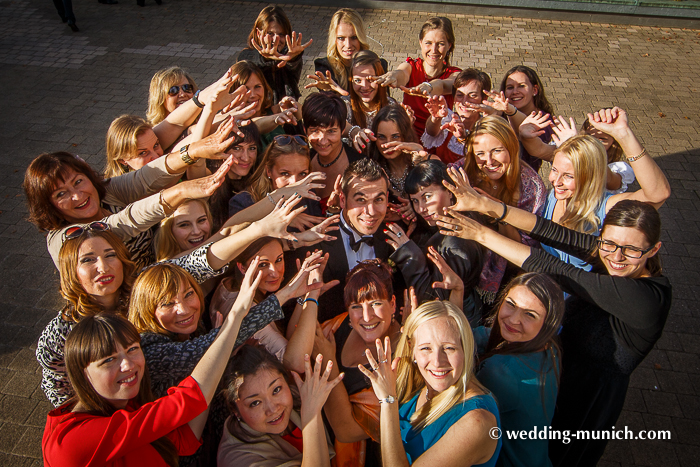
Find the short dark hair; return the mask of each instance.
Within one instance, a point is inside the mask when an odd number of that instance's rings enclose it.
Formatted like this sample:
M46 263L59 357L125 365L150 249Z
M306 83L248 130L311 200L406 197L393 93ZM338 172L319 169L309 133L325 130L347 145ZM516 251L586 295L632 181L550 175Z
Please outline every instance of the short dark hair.
M491 91L492 83L488 74L475 68L469 68L460 72L455 79L453 84L452 95L454 96L459 88L464 86L471 81L476 81L480 87L482 100L488 99L484 91L487 90Z
M341 181L341 190L346 197L349 195L349 186L351 181L356 177L370 182L382 179L386 182L388 190L389 184L388 177L386 173L376 161L365 157L358 160L350 164L344 171Z
M347 119L347 108L345 103L336 93L323 91L322 92L314 93L307 97L302 106L302 117L305 129L313 127L331 127L336 123L341 130L343 130Z
M378 259L373 259L360 262L348 274L346 278L344 292L344 302L346 310L353 303L359 303L369 300L391 300L394 294L392 280L392 274L391 269L386 262Z
M406 194L410 195L418 193L420 189L434 184L443 187L442 181L452 182L447 171L447 166L442 162L438 160L427 160L419 163L410 171L406 178L404 187Z
M29 213L29 221L36 225L41 231L47 231L57 229L70 224L51 202L51 196L58 182L64 182L71 170L86 176L94 186L99 196L98 204L105 197L106 191L102 177L86 162L77 156L66 152L43 153L32 161L26 171L23 186L28 203Z

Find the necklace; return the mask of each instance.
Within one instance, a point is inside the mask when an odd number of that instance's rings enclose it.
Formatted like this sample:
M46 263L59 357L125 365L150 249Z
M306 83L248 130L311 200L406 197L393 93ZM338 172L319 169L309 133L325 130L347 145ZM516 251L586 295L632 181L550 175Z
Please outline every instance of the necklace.
M324 168L328 168L338 161L344 151L344 149L341 145L341 150L337 156L334 160L327 164L325 164L321 162L320 155L318 157L318 162L320 166Z
M406 168L402 176L397 178L393 176L389 170L386 171L389 175L389 180L391 184L393 189L399 193L404 193L404 189L405 181L409 172L413 168L410 163Z

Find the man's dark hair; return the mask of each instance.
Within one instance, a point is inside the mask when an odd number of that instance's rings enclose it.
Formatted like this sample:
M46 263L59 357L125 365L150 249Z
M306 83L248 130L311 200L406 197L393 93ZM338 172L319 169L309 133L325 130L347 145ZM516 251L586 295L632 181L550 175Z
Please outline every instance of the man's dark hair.
M365 157L350 164L344 171L341 181L341 190L346 197L349 195L349 186L351 181L355 178L360 178L366 181L372 182L381 179L385 180L388 190L389 184L387 174L376 161Z

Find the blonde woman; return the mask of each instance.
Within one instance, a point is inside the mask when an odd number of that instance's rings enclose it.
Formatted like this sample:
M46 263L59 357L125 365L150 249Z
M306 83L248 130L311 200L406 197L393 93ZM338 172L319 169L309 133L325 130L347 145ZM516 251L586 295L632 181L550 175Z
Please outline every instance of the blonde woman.
M392 362L390 339L386 336L384 345L376 339L376 360L368 348L365 352L372 370L359 365L360 371L369 378L380 404L380 426L383 467L425 466L438 464L442 467L473 466L495 466L502 442L492 434L499 431L499 413L493 396L474 377L475 345L470 326L461 310L449 302L434 301L424 303L408 316Z
M142 118L134 115L121 115L112 122L108 130L106 138L106 145L107 167L105 171L105 178L115 177L140 168L165 154L158 138L153 130L153 126Z
M612 136L620 145L640 184L640 190L616 194L605 192L608 156L602 143L596 137L585 135L575 136L563 142L555 153L549 178L553 187L546 200L542 216L570 229L584 233L597 234L607 213L615 204L624 199L631 199L649 203L658 209L670 195L670 187L666 178L662 171L641 145L628 125L626 111L616 107L612 109L604 109L592 114L588 114L590 124L595 128ZM566 262L589 271L591 266L587 263L551 247L545 246L545 250Z
M341 8L333 16L329 27L327 49L327 57L319 58L314 61L316 74L307 77L317 82L310 85L321 90L330 90L337 91L335 84L347 92L350 86L351 67L353 58L356 53L370 48L363 20L357 11L347 8ZM388 64L385 59L381 59L381 65L384 70L388 70Z
M175 66L160 70L153 76L150 85L148 102L147 119L152 125L156 125L162 121L172 112L184 103L193 98L198 89L194 79L182 68Z
M212 233L212 216L207 202L199 199L193 199L182 204L169 216L162 220L154 240L157 261L162 261L180 256L184 252L200 246L208 240Z

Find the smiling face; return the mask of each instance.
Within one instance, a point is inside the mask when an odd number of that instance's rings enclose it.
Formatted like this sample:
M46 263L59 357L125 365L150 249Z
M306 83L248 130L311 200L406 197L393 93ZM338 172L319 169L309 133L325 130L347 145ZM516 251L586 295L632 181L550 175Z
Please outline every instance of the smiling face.
M123 265L112 245L102 237L91 237L82 242L78 250L77 275L79 281L86 293L94 297L99 303L114 303L118 297L123 280Z
M422 56L425 63L432 67L438 68L442 67L446 56L452 46L449 41L447 35L442 31L438 29L433 29L426 33L420 43Z
M211 226L205 210L201 203L194 201L180 206L173 214L172 234L181 251L186 251L198 246L205 242L210 237L211 231Z
M361 44L356 34L354 26L348 23L339 23L336 29L336 46L338 54L343 60L349 63L355 54L361 50Z
M633 278L638 278L647 274L646 267L647 260L657 254L661 244L660 242L640 258L630 258L623 255L620 247L614 252L606 252L599 248L598 253L609 274L615 276ZM639 250L646 250L651 246L648 241L644 233L636 228L608 225L603 230L600 237L603 241L611 242L617 245L630 247Z
M362 339L367 345L373 345L377 338L382 339L386 336L390 328L396 307L395 297L393 295L391 300L381 299L371 300L367 300L360 303L351 303L348 309L348 315L352 328Z
M189 335L195 331L198 325L202 306L198 295L191 284L186 281L181 281L178 293L167 301L159 305L155 311L155 316L156 320L161 327L184 338L189 338Z
M136 156L130 159L124 160L120 160L120 163L126 164L128 166L133 170L137 170L163 155L163 151L158 138L152 129L146 129L144 132L137 136L137 145Z
M337 156L342 149L342 131L336 122L332 126L326 127L310 127L307 129L308 139L311 146L321 157Z
M340 202L344 219L355 231L364 236L373 235L382 223L385 216L388 205L388 188L387 183L383 178L373 181L369 181L356 177L349 182L347 198L344 193L340 193Z
M355 92L364 104L370 104L376 97L378 90L378 85L374 82L369 80L368 78L377 76L373 65L358 65L353 68L352 73L352 85Z
M413 355L419 370L427 385L435 392L441 392L456 383L462 374L465 357L458 329L453 319L448 317L438 317L425 322L416 329L413 336L415 343Z
M265 96L265 86L256 73L252 73L245 84L245 85L250 94L247 101L247 104L255 103L256 104L254 108L255 112L255 117L261 116L262 110L262 106Z
M125 408L129 400L135 398L138 394L145 367L145 358L139 344L135 342L125 347L115 342L116 352L108 356L91 363L84 370L87 378L97 393L118 409Z
M190 85L189 80L184 76L181 81L177 85L179 89L178 93L174 95L170 95L166 89L166 96L164 105L169 114L181 105L189 100L193 97L194 92L185 92L183 89L183 85Z
M505 93L504 91L505 97L509 99L510 103L527 115L528 114L535 109L533 101L534 96L538 93L538 89L536 85L533 85L527 75L521 72L516 72L508 76L506 80Z
M227 152L228 155L233 155L233 164L228 173L228 177L232 179L241 179L249 174L256 161L258 148L256 143L244 141L231 147Z
M100 203L99 195L95 187L86 175L69 169L64 181L57 181L50 198L52 204L66 221L70 223L86 223L93 220L99 220L101 216Z
M486 134L482 134L475 137L473 143L473 150L477 167L487 176L489 180L500 180L505 174L510 166L511 158L509 152L501 141L492 135Z
M459 116L466 117L470 117L477 113L477 110L473 110L466 106L468 103L477 105L482 103L482 91L480 83L476 80L473 80L456 90L454 98L454 110Z
M377 148L382 156L383 156L387 159L393 159L401 155L402 151L391 151L387 150L382 147L386 143L394 141L402 141L402 136L397 124L393 121L387 120L378 123L377 128L377 134L375 135L377 139Z
M293 401L290 389L282 374L274 370L260 369L256 374L245 377L243 382L238 391L239 398L235 402L238 414L243 421L254 430L263 433L280 434L288 427L290 417L293 407Z
M259 256L260 260L258 266L258 270L263 272L258 289L264 293L273 293L279 289L285 272L284 255L282 247L278 241L270 241L257 252L255 256ZM238 266L243 275L252 261L252 258L244 267L239 262Z
M547 311L544 306L536 296L525 286L520 285L512 288L508 293L498 312L498 320L502 337L507 341L511 343L518 342L528 342L535 338L540 331L546 318Z
M308 157L300 154L293 153L291 154L285 154L276 158L272 167L266 170L267 175L272 181L274 188L278 189L299 181L306 177L309 173L310 166L310 161Z
M426 187L421 187L418 192L409 196L415 211L431 226L435 226L437 221L434 217L436 214L443 215L443 209L454 204L452 198L451 193L441 185L433 184Z
M557 200L565 200L573 197L576 189L576 183L574 167L570 159L559 151L555 156L552 162L552 167L548 178L554 189L554 195Z

